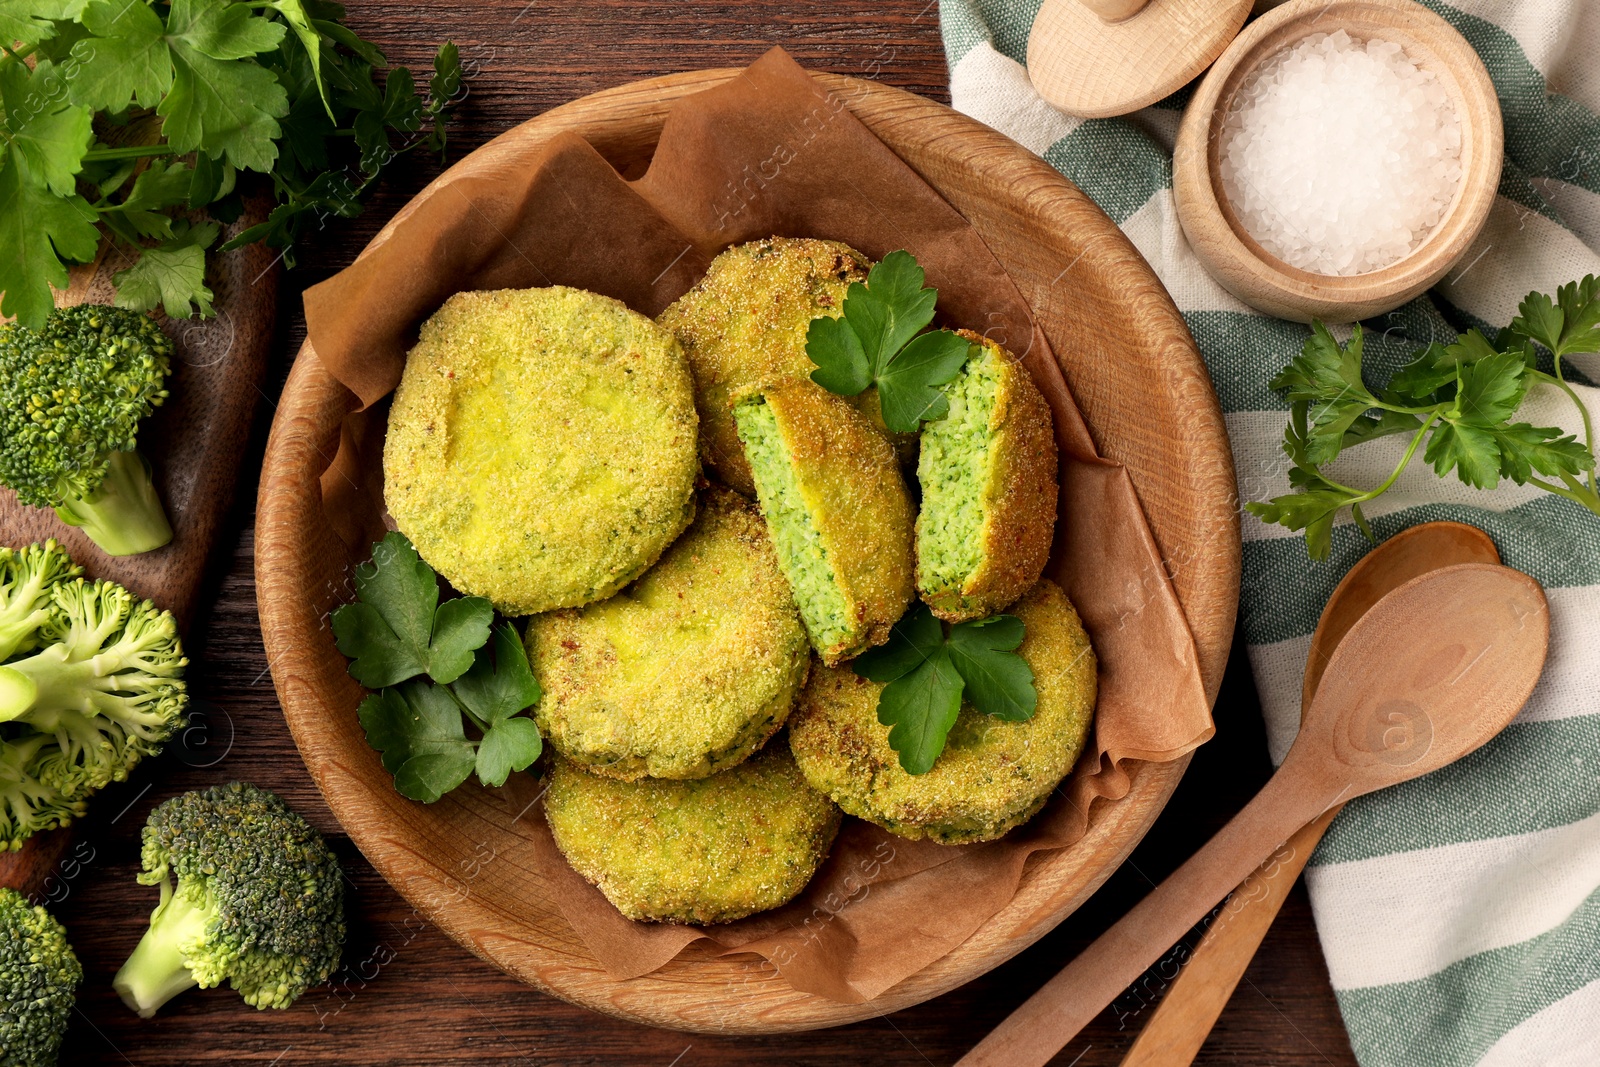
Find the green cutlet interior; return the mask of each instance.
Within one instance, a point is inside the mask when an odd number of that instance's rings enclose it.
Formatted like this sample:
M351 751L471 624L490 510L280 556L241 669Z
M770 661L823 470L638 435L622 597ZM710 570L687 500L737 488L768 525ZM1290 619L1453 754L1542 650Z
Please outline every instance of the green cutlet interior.
M852 633L844 601L813 513L804 498L794 467L772 410L763 397L757 396L742 401L734 408L734 417L780 568L787 581L813 645L822 650L844 642Z
M990 425L999 385L1001 356L985 346L975 346L963 372L943 389L950 405L947 417L924 425L917 473L922 492L917 541L919 586L926 592L959 591L983 558L982 532L986 509L986 493L993 461L993 436Z

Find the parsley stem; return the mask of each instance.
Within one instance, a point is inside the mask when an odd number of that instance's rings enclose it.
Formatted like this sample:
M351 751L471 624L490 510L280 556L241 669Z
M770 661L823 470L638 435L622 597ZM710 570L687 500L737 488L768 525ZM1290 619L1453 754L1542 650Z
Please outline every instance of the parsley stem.
M1351 507L1374 499L1389 490L1409 465L1422 441L1441 416L1441 411L1436 409L1414 436L1397 467L1379 487L1363 494L1357 498L1347 502Z
M1564 376L1561 359L1558 355L1555 360L1556 373L1554 375L1530 368L1530 373L1535 379L1555 386L1563 391L1578 409L1584 428L1585 445L1592 456L1594 452L1593 427L1590 414L1586 406L1567 382ZM1591 468L1587 475L1589 492L1600 496L1600 490L1597 490L1595 471Z
M129 145L91 150L82 157L84 162L98 162L171 155L175 153L170 145Z
M1555 353L1554 358L1555 382L1565 392L1579 410L1584 427L1586 445L1592 456L1594 452L1594 443L1593 428L1590 414L1586 406L1567 382L1564 375L1563 363L1560 353ZM1600 496L1600 490L1597 490L1595 470L1591 468L1587 475L1590 492Z
M1600 516L1600 496L1587 488L1581 482L1564 473L1560 476L1567 483L1567 487L1548 482L1535 476L1530 476L1527 484L1533 485L1547 492L1570 500Z

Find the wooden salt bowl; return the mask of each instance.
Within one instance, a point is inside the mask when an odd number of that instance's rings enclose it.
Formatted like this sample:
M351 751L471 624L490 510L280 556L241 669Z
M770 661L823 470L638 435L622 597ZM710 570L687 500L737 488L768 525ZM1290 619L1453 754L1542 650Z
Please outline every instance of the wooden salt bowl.
M968 982L1031 945L1083 902L1123 861L1163 808L1188 763L1130 763L1132 789L1120 802L1096 804L1086 837L1029 865L1014 900L956 950L867 1003L843 1004L798 991L767 971L752 975L752 954L719 957L697 945L651 975L624 981L610 979L545 895L539 871L516 866L517 829L503 804L424 808L397 794L353 717L323 698L347 685L346 664L323 621L342 591L310 587L304 560L331 536L324 527L317 479L337 445L350 395L303 349L283 391L263 465L257 526L257 583L264 642L285 714L306 763L337 817L373 865L430 920L476 954L545 992L606 1013L665 1028L746 1033L786 1032L840 1025L916 1004ZM840 76L822 75L823 84L973 223L1029 301L1054 350L1101 453L1128 467L1193 630L1208 696L1214 699L1228 656L1238 595L1240 552L1235 481L1223 420L1201 357L1171 300L1139 254L1097 207L1038 157L972 119L898 89ZM566 131L579 133L626 175L643 171L673 101L736 76L737 70L709 70L649 79L588 96L550 111L514 131L524 145Z
M1177 217L1199 260L1224 288L1260 312L1297 321L1353 322L1393 310L1433 286L1461 260L1484 225L1497 192L1503 156L1503 124L1495 88L1474 48L1448 22L1414 0L1291 0L1248 25L1211 67L1184 112L1174 152L1173 190ZM1456 199L1434 230L1409 254L1386 268L1351 276L1324 275L1295 268L1272 255L1249 235L1230 207L1223 190L1217 146L1230 103L1250 73L1274 53L1315 33L1333 33L1341 28L1360 40L1376 38L1400 44L1419 67L1434 72L1452 101L1462 126L1462 176ZM1345 160L1335 165L1360 166L1360 160Z

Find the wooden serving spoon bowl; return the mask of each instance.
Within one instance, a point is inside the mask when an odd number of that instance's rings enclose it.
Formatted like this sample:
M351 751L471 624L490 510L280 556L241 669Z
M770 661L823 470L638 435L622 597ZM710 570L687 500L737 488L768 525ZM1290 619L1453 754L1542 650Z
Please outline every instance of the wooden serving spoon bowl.
M1040 1067L1292 834L1346 800L1428 774L1481 747L1511 721L1533 690L1542 671L1549 643L1548 605L1537 581L1515 570L1491 564L1467 563L1441 568L1408 581L1383 597L1353 625L1330 657L1300 732L1282 765L1257 796L1208 843L957 1063L962 1067Z

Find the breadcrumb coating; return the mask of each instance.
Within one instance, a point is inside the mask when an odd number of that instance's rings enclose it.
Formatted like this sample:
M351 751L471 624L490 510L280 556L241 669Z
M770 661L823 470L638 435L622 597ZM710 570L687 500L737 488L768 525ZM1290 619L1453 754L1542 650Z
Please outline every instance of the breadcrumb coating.
M410 352L390 413L384 456L386 503L398 526L427 562L463 593L485 596L509 616L583 605L610 595L641 574L690 523L698 468L697 423L687 362L672 335L614 299L566 287L457 293L422 325L420 341Z
M525 641L544 696L535 713L542 733L566 756L598 774L630 780L646 776L679 779L703 777L743 761L782 726L805 679L810 663L810 646L758 511L734 491L713 485L702 493L699 515L689 529L644 576L612 598L581 609L548 613L529 619Z
M558 847L578 873L598 888L626 916L635 920L693 924L728 922L787 903L805 887L829 852L840 823L840 812L825 796L806 785L784 745L776 745L732 769L702 779L624 781L592 775L564 758L556 761L545 800L545 814Z

